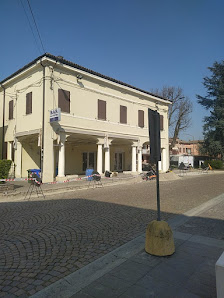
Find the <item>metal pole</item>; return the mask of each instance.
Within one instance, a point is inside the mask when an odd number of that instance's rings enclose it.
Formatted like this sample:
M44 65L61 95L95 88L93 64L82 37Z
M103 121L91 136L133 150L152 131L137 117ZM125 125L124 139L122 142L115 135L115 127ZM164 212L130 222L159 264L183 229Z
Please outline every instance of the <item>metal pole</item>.
M158 221L162 220L160 218L160 199L159 184L159 173L158 164L158 160L156 163L156 177L157 193L157 219Z

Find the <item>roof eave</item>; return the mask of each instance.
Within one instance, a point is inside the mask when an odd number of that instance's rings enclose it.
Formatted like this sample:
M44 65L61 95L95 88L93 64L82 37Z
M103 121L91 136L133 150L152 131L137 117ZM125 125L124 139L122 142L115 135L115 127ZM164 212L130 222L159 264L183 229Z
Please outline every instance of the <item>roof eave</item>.
M64 59L60 57L58 57L48 53L45 53L32 61L6 78L0 82L0 85L6 84L10 82L10 80L15 78L18 74L19 75L24 72L29 68L41 61L46 60L43 58L47 58L53 60L53 61L61 63L76 69L83 71L87 73L106 80L131 89L131 90L135 90L140 92L144 94L150 95L154 100L158 100L164 102L162 103L171 104L173 102L168 99L162 97L136 87L120 81L104 75L76 64Z

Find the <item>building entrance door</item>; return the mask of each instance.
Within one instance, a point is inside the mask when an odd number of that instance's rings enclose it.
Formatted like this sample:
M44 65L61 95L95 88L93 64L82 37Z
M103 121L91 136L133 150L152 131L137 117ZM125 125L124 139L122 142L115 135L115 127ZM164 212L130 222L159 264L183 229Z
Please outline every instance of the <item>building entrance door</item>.
M117 171L123 171L123 159L124 159L123 157L124 153L115 153L115 157L114 170Z
M90 168L95 169L96 162L95 161L95 153L93 152L83 152L83 171L86 171L87 168Z

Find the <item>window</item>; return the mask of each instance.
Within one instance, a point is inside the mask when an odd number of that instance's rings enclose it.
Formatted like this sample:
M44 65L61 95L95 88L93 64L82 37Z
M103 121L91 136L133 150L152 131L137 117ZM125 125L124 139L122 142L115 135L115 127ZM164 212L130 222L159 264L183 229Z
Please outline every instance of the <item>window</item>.
M83 152L83 171L86 171L88 168L95 169L96 161L96 157L94 152Z
M183 148L183 153L185 153L185 148Z
M191 148L187 148L187 153L190 154L191 154Z
M164 130L163 121L164 123L163 119L164 119L163 115L160 115L160 130Z
M33 113L32 112L32 92L31 92L27 94L26 95L26 115L29 114Z
M121 171L123 170L123 166L124 154L123 152L117 152L116 154L115 152L114 166L114 170L117 171Z
M13 100L9 101L9 120L12 119L13 119Z
M62 113L63 112L70 113L70 92L62 89L58 89L58 107L61 108Z
M98 99L98 119L102 120L106 120L106 101Z
M143 128L144 126L144 111L142 110L138 110L138 126Z
M127 107L125 106L120 106L120 123L127 124Z

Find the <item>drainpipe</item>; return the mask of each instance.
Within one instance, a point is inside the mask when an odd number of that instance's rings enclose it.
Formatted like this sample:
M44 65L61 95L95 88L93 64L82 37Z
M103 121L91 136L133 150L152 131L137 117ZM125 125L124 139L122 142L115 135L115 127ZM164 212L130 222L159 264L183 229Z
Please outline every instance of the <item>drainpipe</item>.
M42 64L42 60L40 63L43 68L43 108L42 113L43 111L42 118L42 137L41 148L40 161L41 177L42 179L43 177L43 159L44 143L44 136L45 120L45 65Z
M3 90L3 118L2 133L2 154L1 159L3 159L4 155L4 140L5 142L4 138L5 138L4 134L4 130L5 114L5 88L1 83L1 86Z

